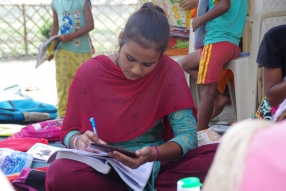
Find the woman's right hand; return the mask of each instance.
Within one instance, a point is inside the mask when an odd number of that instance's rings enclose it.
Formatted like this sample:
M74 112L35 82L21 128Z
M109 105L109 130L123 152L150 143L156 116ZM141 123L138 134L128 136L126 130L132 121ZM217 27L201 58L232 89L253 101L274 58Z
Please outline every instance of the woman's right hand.
M137 157L135 158L130 157L123 154L118 151L109 152L109 156L120 162L126 166L131 167L129 168L135 169L147 162L151 161L155 158L156 154L156 151L150 147L148 146L145 147L140 149L136 151L136 153Z
M72 137L71 142L71 144L73 144L71 148L76 148L78 150L84 150L88 151L87 147L93 142L99 143L102 144L107 144L107 143L100 139L98 137L95 133L89 130L82 134L76 134ZM79 138L76 137L80 136L79 137ZM76 142L75 140L76 138Z

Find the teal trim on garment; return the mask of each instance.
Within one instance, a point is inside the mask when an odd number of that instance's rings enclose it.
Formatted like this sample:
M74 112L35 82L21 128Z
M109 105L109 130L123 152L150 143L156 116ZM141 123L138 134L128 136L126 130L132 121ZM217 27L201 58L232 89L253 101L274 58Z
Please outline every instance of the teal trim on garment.
M198 147L198 143L196 130L197 128L196 124L196 120L191 109L184 109L179 111L178 111L168 115L168 119L171 126L174 132L174 138L168 141L171 142L175 142L179 144L182 148L183 152L183 156L189 151L194 149Z
M192 109L183 109L178 111L177 111L168 115L168 119L171 126L174 132L174 139L168 140L178 143L182 147L183 153L182 157L189 151L196 148L198 145L196 129L197 129L196 122ZM164 144L165 142L162 137L164 130L164 126L161 119L154 124L153 128L144 134L133 139L132 140L118 143L108 143L109 145L116 146L130 150L134 151L142 148L146 146L151 146L153 145L158 146ZM143 191L155 191L155 180L160 170L161 162L156 160L154 163L153 170L147 183ZM69 146L70 142L70 138L74 135L82 132L75 130L73 130L68 133L64 139L64 143ZM129 188L130 191L133 189Z
M197 137L196 129L197 129L195 116L194 118L193 114L192 109L184 109L177 111L168 115L168 119L172 129L173 129L175 137L169 141L177 142L182 148L183 154L178 160L182 157L189 151L196 148L198 144ZM137 137L129 141L117 143L108 143L109 145L116 146L135 151L144 147L153 145L158 146L164 144L165 142L162 137L164 130L164 126L161 119L156 122L156 124L150 130L143 135ZM160 170L161 162L156 160L154 163L153 170L147 183L143 191L155 191L155 180ZM133 189L129 188L130 191Z
M70 140L73 135L77 134L81 134L81 132L77 130L73 130L71 131L65 136L64 140L64 144L70 148Z

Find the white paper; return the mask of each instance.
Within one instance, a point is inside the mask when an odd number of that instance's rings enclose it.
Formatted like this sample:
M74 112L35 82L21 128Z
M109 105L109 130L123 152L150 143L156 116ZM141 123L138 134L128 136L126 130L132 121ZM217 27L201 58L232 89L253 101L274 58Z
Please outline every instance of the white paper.
M58 35L56 35L52 37L45 42L40 45L39 48L37 58L36 64L35 68L39 67L41 65L48 59L46 54L46 50L47 50L49 44L57 38L60 36Z
M37 143L31 147L27 152L27 153L31 154L34 158L33 162L34 161L41 162L47 162L47 161L51 155L60 149L61 148L55 147L41 143Z
M143 190L146 185L152 171L154 162L149 162L144 164L140 166L136 169L132 169L115 160L116 159L111 159L107 161L111 164L120 176L124 182L128 185L135 191L139 191Z
M90 166L102 173L106 174L108 170L109 164L115 169L124 182L128 185L135 191L139 191L143 190L146 185L152 171L154 162L149 162L142 165L136 169L132 169L127 166L124 165L118 161L112 158L108 157L108 153L104 152L98 152L98 153L83 151L82 150L68 149L62 148L58 150L60 151L69 152L75 153L79 155L86 156L80 158L78 157L71 157L71 159L81 162L83 162L87 164L90 163ZM53 161L57 158L56 153L57 155L57 151L53 156L52 155L48 161L48 163ZM84 157L90 157L94 158L93 162L91 165L92 160L86 160L86 158ZM65 152L65 157L59 157L62 158L68 158L68 154L67 156ZM103 165L100 167L96 165L98 165ZM99 161L94 161L97 160Z

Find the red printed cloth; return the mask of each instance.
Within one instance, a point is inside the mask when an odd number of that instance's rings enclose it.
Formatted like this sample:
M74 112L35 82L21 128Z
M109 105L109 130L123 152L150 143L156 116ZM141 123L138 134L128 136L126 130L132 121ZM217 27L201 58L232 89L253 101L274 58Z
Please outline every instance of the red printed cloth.
M36 143L41 143L48 144L48 140L44 139L34 138L9 138L0 141L0 148L9 148L11 149L20 151L25 152L29 149Z

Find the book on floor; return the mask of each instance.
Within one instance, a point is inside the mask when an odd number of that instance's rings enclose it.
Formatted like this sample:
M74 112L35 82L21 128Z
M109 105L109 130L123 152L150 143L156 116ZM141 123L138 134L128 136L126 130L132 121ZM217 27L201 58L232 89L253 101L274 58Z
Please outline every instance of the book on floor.
M56 35L52 37L45 42L41 44L40 44L37 56L36 67L37 68L50 58L53 54L54 55L58 45L59 45L60 41L58 39L59 35Z
M219 121L215 123L211 126L209 127L214 130L218 133L220 134L224 134L231 126L234 122L226 121Z
M30 154L34 157L33 161L42 162L47 162L51 155L60 149L59 147L56 147L41 143L37 143L31 147L31 148L26 152Z
M8 175L18 173L25 167L31 167L33 161L33 157L31 154L24 152L11 149L7 148L0 148L0 168L2 172L6 175Z
M103 152L99 150L98 152L90 152L79 150L62 148L52 155L47 162L49 163L60 158L64 158L82 162L90 166L99 172L104 174L108 174L112 167L113 167L125 183L129 186L135 191L139 191L143 190L146 185L152 171L153 167L153 162L149 162L142 165L136 169L132 169L124 165L120 162L114 159L109 157L107 152Z

